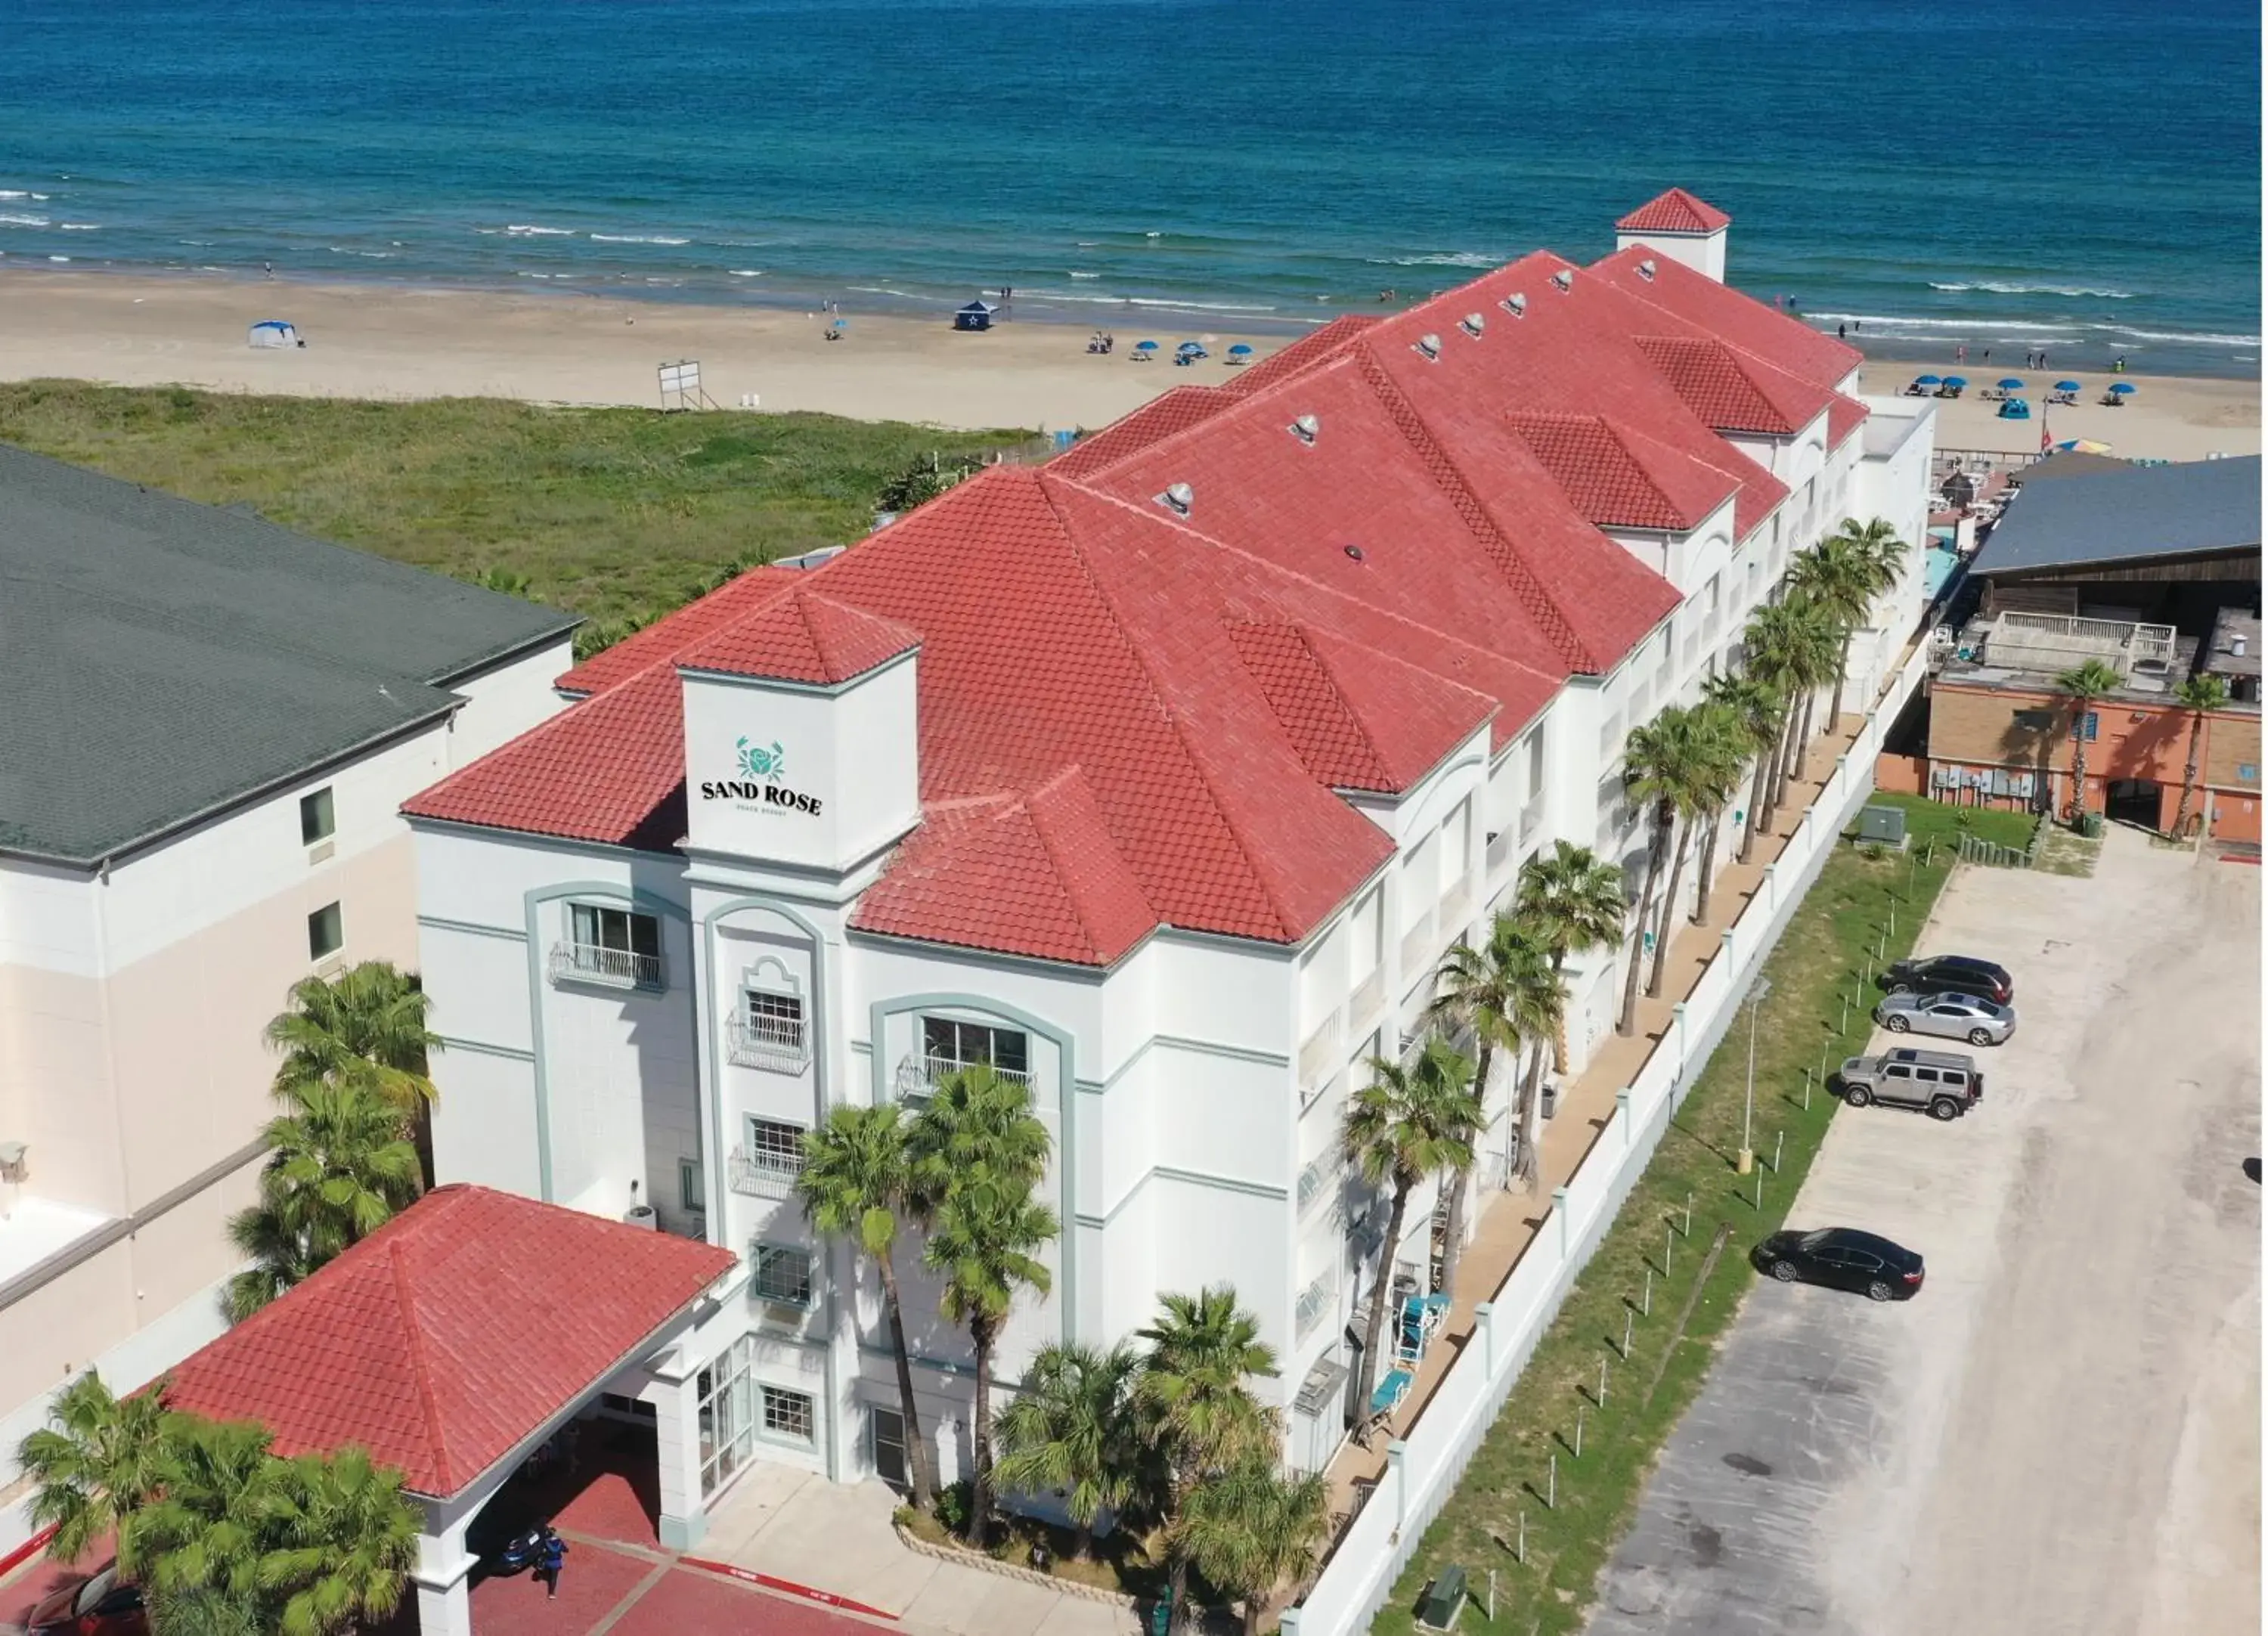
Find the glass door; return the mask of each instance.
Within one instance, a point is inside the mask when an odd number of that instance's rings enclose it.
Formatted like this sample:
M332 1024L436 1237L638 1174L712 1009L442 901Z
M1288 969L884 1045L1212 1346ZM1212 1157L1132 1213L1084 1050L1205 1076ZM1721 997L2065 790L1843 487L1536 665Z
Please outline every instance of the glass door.
M870 1434L875 1474L895 1489L904 1491L909 1485L902 1412L877 1407L869 1409Z

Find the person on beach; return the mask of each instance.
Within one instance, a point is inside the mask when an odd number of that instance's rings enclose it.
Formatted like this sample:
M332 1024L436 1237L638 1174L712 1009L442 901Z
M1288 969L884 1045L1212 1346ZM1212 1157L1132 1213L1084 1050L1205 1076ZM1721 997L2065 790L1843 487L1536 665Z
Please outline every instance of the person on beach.
M266 278L272 279L275 276L271 262L263 261L263 272Z
M1956 346L1956 363L1966 364L1966 347L1964 343Z
M1848 335L1848 324L1838 323L1837 331L1838 340L1847 341Z
M2120 355L2115 361L2113 372L2122 374L2126 372L2126 361L2124 356Z

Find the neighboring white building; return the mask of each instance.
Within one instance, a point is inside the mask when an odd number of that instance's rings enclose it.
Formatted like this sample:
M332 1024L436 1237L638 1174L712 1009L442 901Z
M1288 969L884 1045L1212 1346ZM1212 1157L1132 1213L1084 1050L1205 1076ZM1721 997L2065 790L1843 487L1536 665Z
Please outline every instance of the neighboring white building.
M550 683L571 660L570 617L261 522L2 446L0 453L0 1555L26 1537L13 1453L58 1386L92 1364L120 1389L141 1385L220 1331L217 1286L241 1264L225 1225L253 1196L276 1063L261 1035L297 980L371 957L416 964L415 872L401 801L558 711Z
M1857 511L1919 522L1928 417L1870 443L1852 350L1638 243L1587 268L1539 253L1392 319L1341 319L1219 388L1180 387L1044 467L990 470L815 570L760 569L562 678L575 709L415 800L424 975L445 1035L436 1155L442 1175L659 1224L738 1250L741 1274L682 1350L709 1411L708 1489L756 1456L848 1479L900 1470L902 1428L871 1277L811 1234L793 1195L803 1134L840 1102L919 1102L939 1072L980 1059L1024 1080L1056 1142L1052 1298L1020 1301L999 1362L1008 1382L1049 1338L1115 1341L1152 1316L1159 1292L1231 1282L1278 1354L1292 1460L1320 1466L1340 1439L1347 1323L1374 1270L1382 1212L1336 1157L1340 1115L1368 1059L1412 1041L1440 954L1506 901L1521 862L1557 836L1638 864L1643 842L1617 764L1628 728L1697 695L1797 551ZM909 1248L902 1256L917 1384L948 1475L966 1463L968 1353ZM1614 1020L1615 967L1597 959L1572 969L1577 1066ZM1492 1086L1480 1188L1498 1183L1508 1156L1507 1074ZM1425 1278L1436 1200L1423 1197L1389 1259ZM1869 665L1909 631L1923 604L1918 572L1883 612Z

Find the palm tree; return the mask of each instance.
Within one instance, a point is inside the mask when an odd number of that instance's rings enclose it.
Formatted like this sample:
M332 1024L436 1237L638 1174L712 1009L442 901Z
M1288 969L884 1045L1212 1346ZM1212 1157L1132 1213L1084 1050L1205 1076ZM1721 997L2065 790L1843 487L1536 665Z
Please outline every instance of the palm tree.
M1492 1063L1498 1049L1515 1054L1523 1039L1514 1026L1514 1011L1522 1002L1523 960L1532 951L1532 940L1524 939L1508 915L1493 918L1487 940L1478 950L1462 940L1447 950L1435 974L1436 996L1425 1008L1425 1020L1437 1027L1472 1030L1476 1044L1475 1093L1485 1116ZM1450 1208L1443 1280L1451 1285L1462 1245L1466 1190L1462 1175L1450 1180ZM1516 1054L1512 1074L1516 1087L1521 1077Z
M150 1563L152 1584L161 1591L176 1594L202 1593L238 1606L273 1612L265 1603L274 1581L269 1560L270 1514L283 1463L271 1455L269 1433L255 1422L212 1422L188 1415L169 1415L163 1437L163 1493L129 1520L122 1532L122 1546L130 1545L136 1559Z
M1808 715L1818 689L1832 672L1835 648L1832 628L1805 599L1792 596L1755 610L1744 634L1748 671L1775 687L1786 701L1781 748L1776 754L1762 816L1767 825L1783 802L1789 776L1803 776L1808 735Z
M1159 1504L1168 1559L1168 1629L1180 1621L1194 1544L1186 1522L1194 1496L1225 1470L1260 1450L1274 1455L1276 1426L1245 1384L1248 1376L1274 1372L1274 1351L1260 1341L1257 1318L1238 1305L1233 1286L1209 1286L1196 1295L1162 1294L1159 1318L1137 1334L1149 1347L1136 1392L1146 1438L1156 1452L1164 1474Z
M1796 558L1786 577L1791 586L1827 616L1835 634L1834 688L1827 731L1838 730L1846 682L1850 638L1869 615L1876 600L1896 583L1906 548L1891 523L1880 518L1863 524L1847 518L1837 533Z
M1391 1189L1389 1213L1371 1295L1362 1352L1351 1385L1353 1404L1367 1404L1381 1338L1393 1259L1401 1241L1409 1197L1420 1180L1445 1170L1460 1178L1474 1165L1474 1139L1484 1122L1482 1103L1473 1089L1473 1064L1438 1035L1430 1036L1415 1064L1408 1067L1383 1058L1371 1059L1372 1082L1351 1099L1342 1131L1342 1149L1371 1187Z
M1698 873L1696 907L1690 923L1705 926L1709 915L1715 857L1722 814L1737 792L1742 772L1753 743L1744 720L1734 707L1705 694L1693 715L1705 734L1712 754L1705 765L1697 768L1690 817L1699 824L1699 838L1696 851ZM1673 875L1671 902L1675 902L1676 884Z
M388 962L375 961L357 963L332 981L308 977L290 991L293 1008L275 1017L265 1031L269 1043L285 1055L275 1080L276 1094L288 1099L294 1088L313 1080L355 1080L373 1089L405 1116L411 1116L437 1095L428 1072L429 1057L442 1043L425 1025L431 1003L416 975L402 973Z
M977 1063L944 1074L908 1131L908 1198L915 1217L925 1220L952 1186L975 1166L984 1166L1005 1183L1027 1191L1045 1176L1052 1141L1044 1125L1032 1114L1027 1087L998 1073L988 1064Z
M1123 1511L1134 1491L1138 1472L1130 1404L1143 1360L1123 1344L1106 1351L1073 1343L1046 1345L1034 1357L1019 1395L1000 1412L994 1429L999 1447L994 1477L1002 1488L1025 1492L1060 1492L1077 1532L1075 1554L1083 1559L1091 1556L1094 1522L1102 1510Z
M232 1321L240 1321L381 1225L417 1196L421 1171L416 1150L401 1134L400 1113L361 1078L301 1080L285 1094L293 1109L271 1120L265 1132L271 1152L261 1175L260 1203L231 1220L230 1234L239 1249L260 1258L257 1265L231 1279L227 1301Z
M124 1530L122 1526L157 1494L163 1479L165 1414L155 1388L122 1400L114 1396L97 1370L91 1369L58 1392L49 1409L48 1425L29 1433L19 1445L17 1460L23 1475L35 1485L28 1517L33 1528L55 1529L48 1551L60 1562L74 1562L99 1537ZM119 1557L122 1568L131 1573L136 1564L129 1543L122 1537Z
M1742 829L1737 859L1743 865L1749 859L1771 774L1773 752L1780 740L1786 711L1785 697L1772 683L1756 674L1727 671L1711 677L1704 685L1704 698L1727 710L1747 760L1753 763L1747 820Z
M1566 991L1562 976L1551 962L1550 951L1532 925L1515 916L1513 940L1520 952L1511 963L1517 975L1513 1019L1517 1034L1531 1047L1519 1099L1520 1130L1516 1150L1517 1174L1532 1187L1540 1182L1540 1115L1543 1080L1546 1058L1565 1034Z
M1243 1603L1246 1636L1257 1636L1262 1617L1277 1588L1288 1579L1295 1582L1305 1574L1327 1537L1326 1506L1329 1485L1326 1473L1285 1474L1270 1453L1256 1450L1194 1490L1179 1531L1183 1549L1209 1581Z
M850 1240L877 1266L895 1361L913 1502L923 1512L933 1508L935 1491L932 1452L923 1433L913 1385L894 1252L910 1186L909 1134L899 1103L873 1107L838 1106L806 1139L804 1165L797 1183L806 1217L823 1235Z
M1650 919L1656 921L1653 965L1646 992L1658 998L1665 975L1670 913L1679 888L1683 851L1679 836L1679 816L1697 810L1702 791L1722 759L1714 732L1695 710L1674 706L1629 733L1624 748L1625 777L1633 795L1648 807L1650 826L1646 872L1638 905L1638 925L1643 930ZM1640 971L1646 952L1642 936L1633 950L1617 1030L1625 1036L1634 1032ZM1654 892L1673 851L1678 865L1671 873L1669 894L1656 914Z
M1623 939L1628 910L1621 871L1587 849L1559 839L1549 853L1538 852L1523 864L1517 885L1513 912L1547 949L1556 979L1571 954L1617 947ZM1565 1072L1568 1058L1564 1033L1554 1035L1555 1068Z
M1051 1288L1051 1274L1036 1256L1060 1231L1056 1215L1032 1197L1032 1183L1016 1185L981 1161L946 1186L933 1206L924 1257L928 1266L945 1276L939 1309L949 1320L968 1329L975 1354L975 1402L972 1423L973 1467L968 1538L981 1548L988 1537L992 1497L990 1382L994 1348L1018 1293L1026 1288L1044 1296Z
M2055 686L2069 701L2074 768L2070 814L2074 823L2086 814L2087 755L2086 720L2089 705L2124 685L2120 673L2101 660L2091 660L2055 677Z
M2191 713L2182 792L2173 831L2177 837L2187 828L2194 790L2198 778L2200 741L2205 716L2223 707L2228 701L2228 690L2222 677L2201 674L2177 684L2173 692L2176 702Z
M330 1455L310 1455L278 1463L270 1509L271 1547L262 1569L268 1589L284 1595L279 1627L285 1636L322 1636L355 1626L378 1624L390 1617L400 1601L406 1574L416 1559L423 1521L418 1507L404 1494L401 1471L377 1464L364 1449L350 1446Z

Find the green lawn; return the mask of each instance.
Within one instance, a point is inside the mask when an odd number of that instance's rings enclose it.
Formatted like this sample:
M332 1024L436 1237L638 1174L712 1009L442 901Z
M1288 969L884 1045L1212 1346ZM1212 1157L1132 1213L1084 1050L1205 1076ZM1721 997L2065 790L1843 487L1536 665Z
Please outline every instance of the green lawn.
M1031 442L1028 431L956 432L812 414L677 413L625 409L550 409L482 398L397 402L274 397L43 381L0 385L0 439L203 502L247 504L271 520L402 561L468 578L497 568L526 577L533 597L601 622L653 616L681 604L718 569L856 541L867 532L884 483L935 450L948 462Z
M1954 865L1950 844L1961 829L2016 848L2029 838L2031 820L2021 814L1959 811L1920 798L1874 797L1906 808L1913 850L1903 855L1845 844L1831 856L1764 966L1773 987L1760 1013L1754 1141L1763 1161L1754 1176L1737 1176L1748 1035L1744 1027L1728 1032L1514 1389L1450 1501L1373 1627L1385 1636L1413 1632L1416 1603L1438 1571L1452 1562L1465 1566L1477 1601L1491 1568L1497 1571L1497 1613L1492 1625L1476 1604L1459 1628L1544 1634L1580 1629L1599 1572L1629 1524L1642 1483L1668 1434L1696 1395L1720 1338L1755 1276L1745 1256L1756 1240L1778 1228L1837 1107L1815 1083L1823 1052L1830 1066L1864 1046L1874 991L1866 982L1879 947L1892 960L1904 954ZM1674 1347L1668 1338L1719 1224L1730 1223L1733 1234ZM1630 1361L1620 1358L1626 1314L1638 1303L1649 1265L1653 1270L1652 1315L1635 1318ZM1692 1235L1666 1248L1667 1222L1682 1228L1690 1198ZM1553 1452L1558 1460L1556 1511L1543 1505ZM1609 1367L1605 1407L1594 1403L1602 1359ZM1580 1459L1572 1452L1579 1404L1585 1405ZM1658 1367L1665 1371L1649 1404L1639 1404ZM1527 1564L1514 1557L1524 1511ZM1783 1133L1786 1146L1778 1174L1768 1168ZM1808 1110L1803 1105L1807 1073L1814 1080ZM1857 983L1862 1004L1845 1009Z

